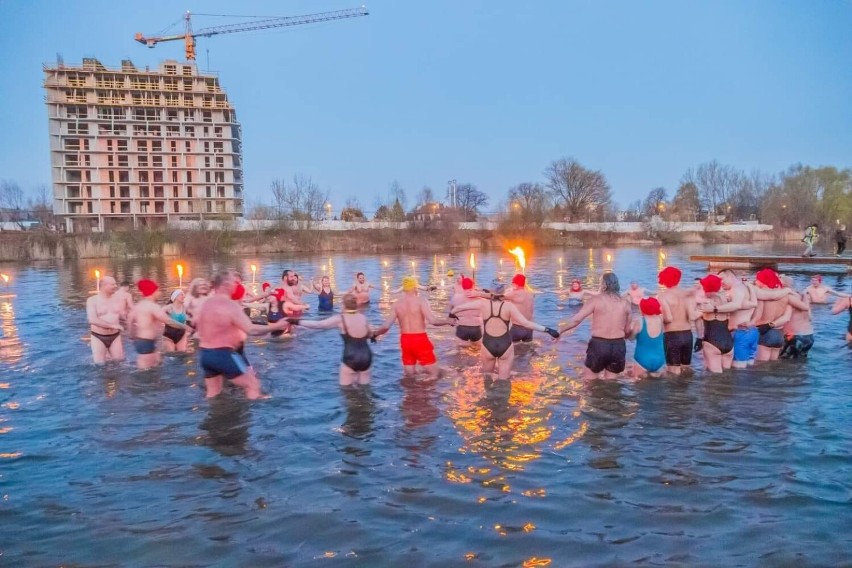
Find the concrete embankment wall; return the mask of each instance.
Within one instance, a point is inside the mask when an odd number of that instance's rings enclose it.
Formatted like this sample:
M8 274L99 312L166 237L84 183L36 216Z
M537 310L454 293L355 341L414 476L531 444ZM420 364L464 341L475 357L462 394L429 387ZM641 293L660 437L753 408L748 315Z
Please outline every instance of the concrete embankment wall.
M499 231L495 223L467 223L427 227L404 223L352 223L340 221L313 222L309 229L278 229L255 227L251 230L208 226L202 230L137 231L125 233L74 235L34 232L0 232L0 261L23 261L92 258L221 254L262 254L304 252L346 252L369 253L401 251L435 251L472 248L490 249L504 246L508 242L525 242L538 246L617 246L698 243L774 241L783 238L799 239L798 232L779 233L767 225L729 225L707 226L701 223L661 224L656 227L641 223L550 223L540 228L517 231Z

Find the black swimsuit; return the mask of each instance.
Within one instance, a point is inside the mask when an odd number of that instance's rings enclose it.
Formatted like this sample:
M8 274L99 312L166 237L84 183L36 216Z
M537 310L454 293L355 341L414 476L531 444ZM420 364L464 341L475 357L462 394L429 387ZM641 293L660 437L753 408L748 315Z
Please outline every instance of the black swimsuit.
M506 320L500 317L501 312L504 302L500 302L497 315L493 314L493 301L490 308L490 316L483 321L483 335L482 344L493 357L497 359L503 356L512 344L512 338L510 332L511 325L510 320ZM487 331L487 324L489 320L495 318L499 319L506 324L506 330L504 334L500 336L496 336L490 335Z
M850 318L849 321L847 328L847 332L851 334L852 334L852 298L850 298L849 301L849 305L848 310Z
M727 354L733 350L733 338L729 329L727 320L704 320L705 327L704 340L717 348L723 354Z
M355 372L362 372L366 371L370 368L372 360L372 352L368 344L369 336L359 337L354 337L349 334L345 321L345 316L341 314L341 321L344 331L341 335L344 343L344 349L341 362Z
M100 340L106 348L108 350L109 350L114 340L119 337L120 333L119 330L112 334L101 334L90 330L90 335ZM849 309L852 310L852 308Z

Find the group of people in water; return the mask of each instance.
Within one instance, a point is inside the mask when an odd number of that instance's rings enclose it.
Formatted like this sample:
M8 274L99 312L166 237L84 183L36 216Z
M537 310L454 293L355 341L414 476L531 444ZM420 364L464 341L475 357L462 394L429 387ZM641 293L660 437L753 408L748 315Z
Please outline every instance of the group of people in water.
M584 289L576 279L568 291L568 303L582 304L568 322L555 329L533 321L536 292L527 285L525 274L515 274L510 283L495 281L490 288L479 288L471 277L448 271L450 300L448 317L436 316L423 292L435 291L436 286L421 286L413 275L404 277L387 319L374 329L361 308L370 302L370 292L375 288L360 271L342 300L343 310L334 313L334 294L328 276L313 279L308 287L294 270L284 270L278 287L265 282L257 294L248 292L236 271L221 271L208 280L196 278L186 291L175 289L164 306L158 303L162 291L155 281L145 278L135 283L141 298L134 303L128 281L119 286L113 277L103 277L97 293L86 301L94 363L125 359L122 334L128 331L137 354L137 366L145 370L160 363L159 341L164 352L187 352L191 335L196 337L199 363L204 375L207 397L215 397L223 390L226 379L244 390L249 400L262 397L261 384L244 351L248 336L292 334L297 327L320 330L337 328L344 342L338 381L342 386L369 384L373 356L370 344L398 324L402 365L406 375L423 372L436 377L441 372L427 326L454 326L458 343L479 346L482 371L500 380L509 380L517 345L532 342L534 332L546 333L557 340L591 317L591 335L586 352L584 378L613 378L625 372L636 379L668 373L678 375L691 368L693 352L702 351L706 370L715 373L782 358L805 358L813 343L811 304L827 303L829 295L838 297L831 313L849 312L850 320L846 338L852 342L852 297L825 286L817 275L803 292L795 291L791 279L767 268L758 272L752 282L729 269L697 279L694 286L681 287L681 271L672 265L658 272L659 292L649 292L634 282L622 293L616 274L605 272L597 290ZM305 319L309 307L302 297L310 292L318 296L318 312L329 316L323 319ZM626 340L635 340L634 364L628 366Z

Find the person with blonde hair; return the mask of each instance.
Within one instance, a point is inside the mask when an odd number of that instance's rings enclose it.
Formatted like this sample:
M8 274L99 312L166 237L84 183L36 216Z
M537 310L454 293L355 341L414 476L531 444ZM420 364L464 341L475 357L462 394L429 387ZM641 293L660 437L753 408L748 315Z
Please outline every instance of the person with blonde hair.
M455 325L454 320L435 317L427 301L417 295L418 281L412 276L405 276L402 281L403 297L396 301L391 308L391 315L381 327L376 331L375 336L386 334L394 323L398 322L400 329L400 343L403 367L406 375L414 375L419 364L424 372L432 376L438 376L440 371L434 351L434 347L426 334L426 323L437 326Z

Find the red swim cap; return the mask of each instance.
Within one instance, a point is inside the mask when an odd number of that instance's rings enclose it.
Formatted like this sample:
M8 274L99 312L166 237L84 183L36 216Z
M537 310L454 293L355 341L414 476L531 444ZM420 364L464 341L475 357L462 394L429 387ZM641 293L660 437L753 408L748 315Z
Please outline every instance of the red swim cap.
M659 302L656 298L651 297L640 300L639 307L642 314L647 315L661 315L661 306Z
M273 296L275 296L278 301L282 301L286 296L286 291L282 288L276 288L273 292Z
M150 279L143 279L138 281L136 285L143 297L148 297L155 293L159 288L158 284L154 281Z
M232 292L231 299L237 301L242 300L246 293L246 289L242 283L237 283L233 293Z
M525 275L521 274L516 274L513 278L512 280L512 284L520 288L524 288L526 284L526 279Z
M783 285L777 273L773 270L769 268L765 268L756 273L756 281L772 289L779 289L783 287Z
M658 283L667 288L675 288L680 282L682 274L680 270L673 266L668 266L658 273Z
M463 277L461 279L461 285L463 290L469 290L473 289L474 285L474 281L471 278Z
M262 291L266 292L271 286L272 285L268 282L263 282L262 287Z
M705 293L709 294L718 292L721 288L722 284L722 280L719 276L714 274L711 274L699 280L699 281Z

